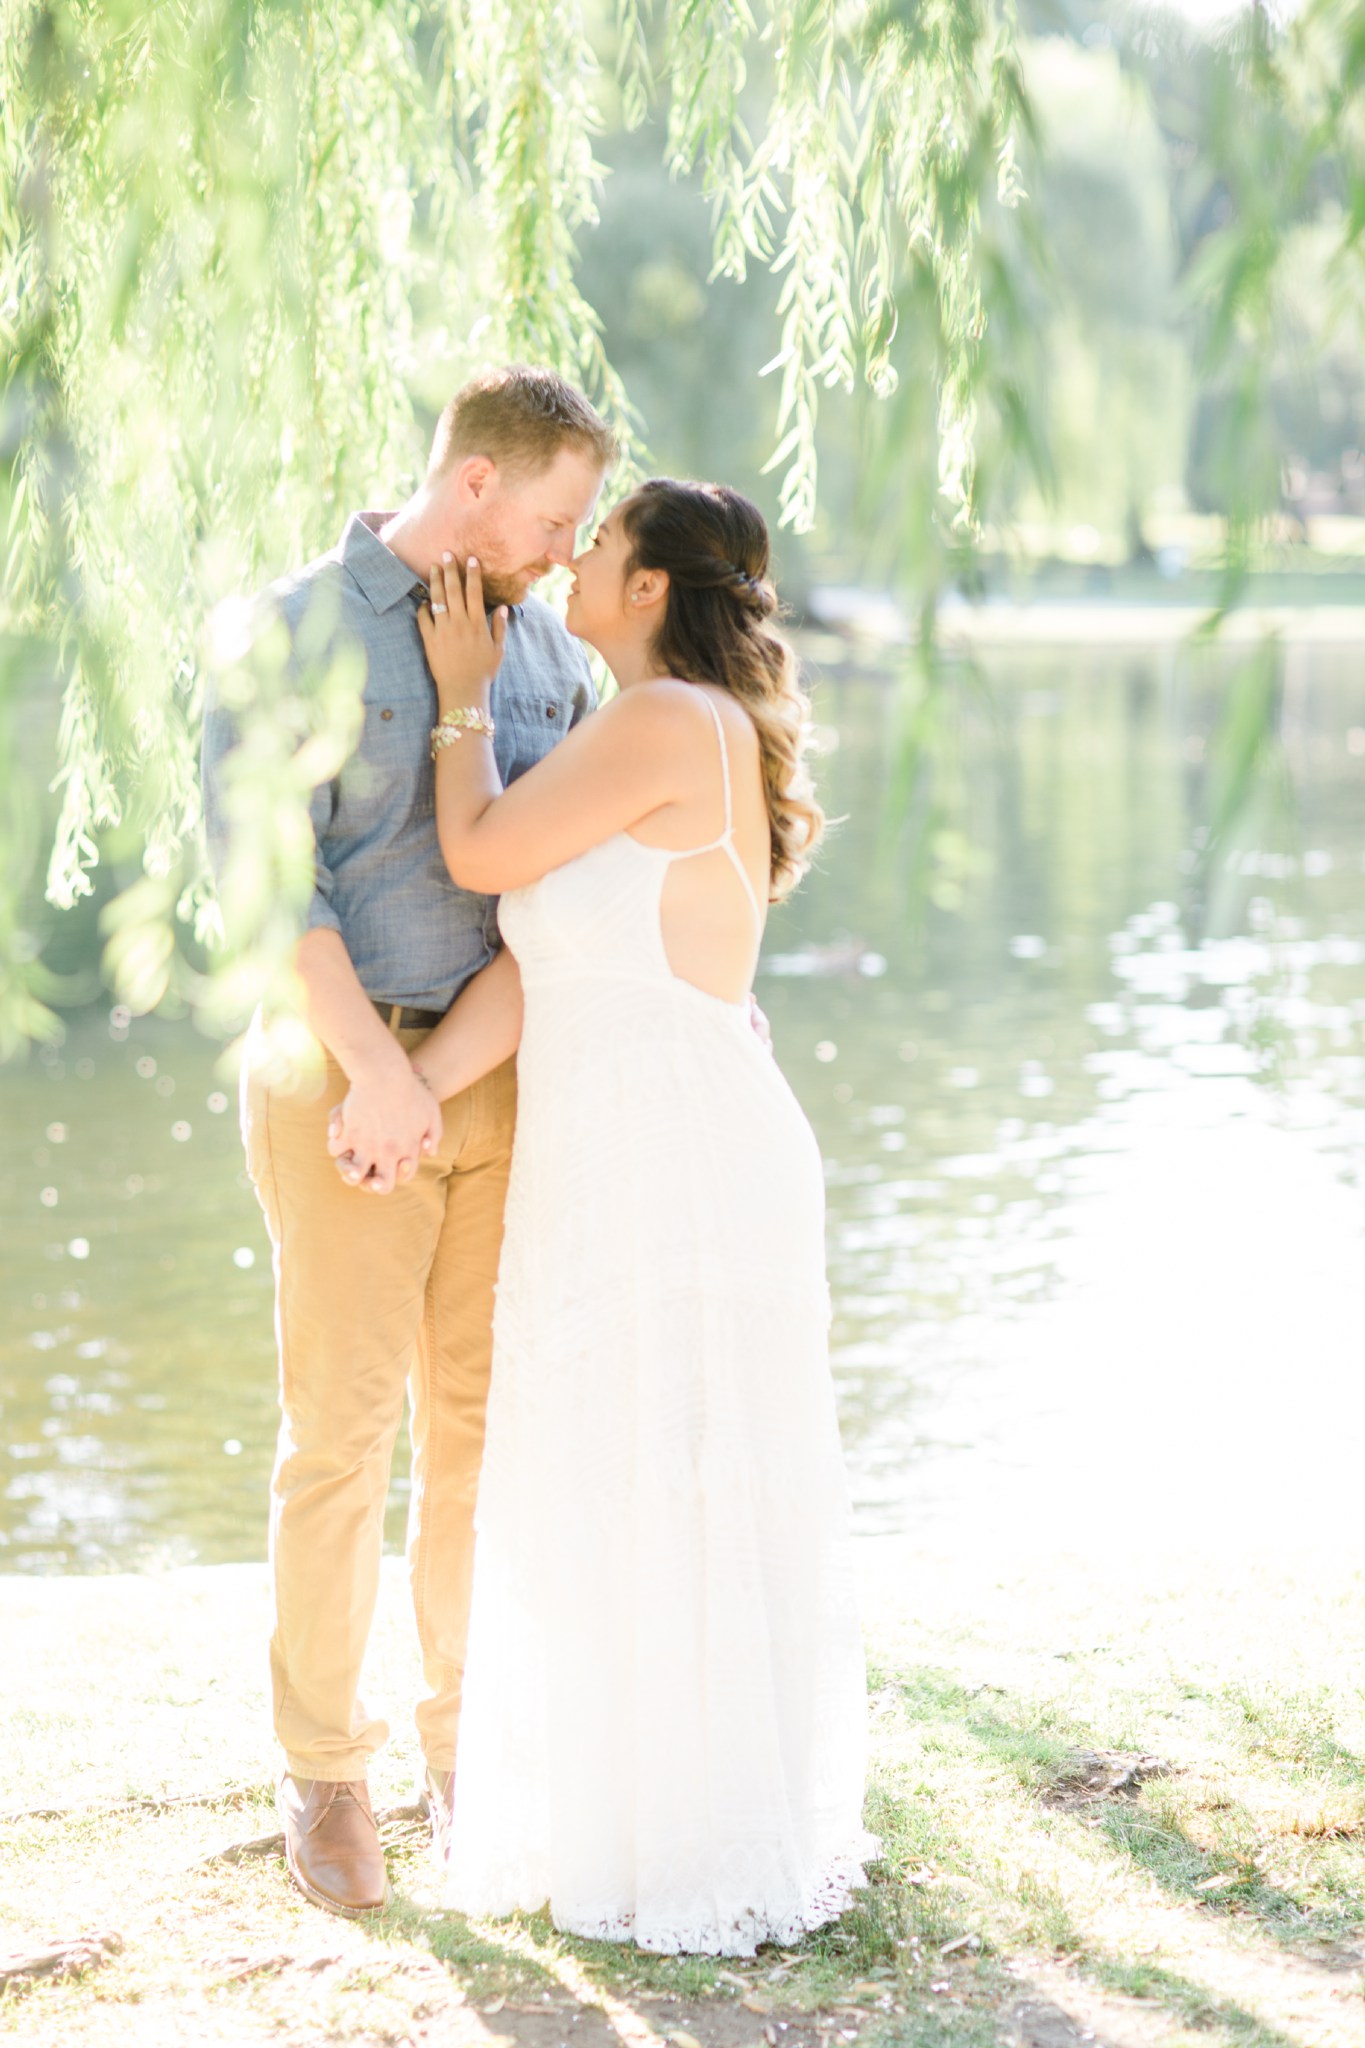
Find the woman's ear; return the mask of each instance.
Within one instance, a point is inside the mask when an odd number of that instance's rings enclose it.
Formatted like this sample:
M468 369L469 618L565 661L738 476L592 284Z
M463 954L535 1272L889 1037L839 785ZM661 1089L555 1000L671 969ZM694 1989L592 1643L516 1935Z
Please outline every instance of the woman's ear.
M667 572L659 569L641 569L634 572L628 580L626 596L628 610L644 613L656 608L666 601L669 588L669 578Z

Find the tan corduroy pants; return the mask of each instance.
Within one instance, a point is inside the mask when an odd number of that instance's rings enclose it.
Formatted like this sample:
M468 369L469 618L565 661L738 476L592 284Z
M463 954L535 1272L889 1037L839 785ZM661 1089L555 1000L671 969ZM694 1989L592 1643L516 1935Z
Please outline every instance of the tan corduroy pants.
M416 1715L426 1761L436 1770L454 1767L473 1559L473 1523L491 1359L491 1318L515 1115L514 1061L444 1104L444 1140L411 1182L382 1197L345 1185L326 1149L328 1114L348 1090L345 1075L329 1058L321 1088L287 1093L267 1084L249 1058L242 1083L242 1121L249 1168L273 1243L282 1415L272 1492L270 1547L276 1601L271 1656L275 1725L291 1773L308 1779L357 1780L389 1730L367 1714L357 1691L377 1594L386 1490L405 1389L410 1390L413 1470L407 1557L427 1691ZM396 1033L410 1051L424 1034Z

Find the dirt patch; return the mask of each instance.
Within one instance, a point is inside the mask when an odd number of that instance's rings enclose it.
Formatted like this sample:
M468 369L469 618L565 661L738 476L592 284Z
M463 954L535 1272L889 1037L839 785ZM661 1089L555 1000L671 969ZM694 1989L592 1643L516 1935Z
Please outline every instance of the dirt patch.
M55 1981L80 1975L98 1966L123 1949L122 1937L116 1933L106 1932L78 1936L49 1944L39 1950L0 1955L0 1989L20 1990L39 1980Z
M1175 1768L1154 1754L1105 1750L1079 1750L1053 1769L1053 1782L1043 1795L1045 1804L1060 1807L1075 1807L1108 1797L1135 1799L1148 1780L1176 1775Z
M1019 2048L1120 2048L1120 2044L1112 2037L1096 2033L1058 2006L1037 1998L1028 1998L1017 2002L1002 2013L1005 2033L1019 2043Z
M621 2002L623 2008L609 2012L601 2007L546 1998L539 2001L507 2001L494 2012L488 2006L477 2012L486 2040L504 2042L507 2048L622 2048L623 2039L641 2044L661 2043L663 2048L848 2048L870 2021L867 2013L773 2011L760 2015L729 1999L693 2003L646 1993Z
M1299 1952L1299 1959L1313 1969L1333 1974L1365 1973L1365 1948L1343 1944L1325 1944ZM1362 1975L1361 1994L1365 1996L1365 1975Z

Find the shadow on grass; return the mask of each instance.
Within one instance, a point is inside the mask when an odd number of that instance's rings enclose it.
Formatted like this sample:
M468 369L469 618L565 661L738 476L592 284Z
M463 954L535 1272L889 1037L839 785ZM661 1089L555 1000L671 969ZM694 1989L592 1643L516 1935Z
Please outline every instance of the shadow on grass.
M1330 1906L1311 1904L1267 1879L1252 1861L1266 1843L1252 1815L1232 1800L1218 1803L1220 1832L1243 1837L1226 1849L1206 1849L1175 1816L1154 1810L1151 1797L1135 1784L1126 1794L1086 1797L1076 1789L1075 1760L1097 1743L1096 1733L1054 1706L1011 1706L1007 1696L969 1691L942 1672L919 1670L898 1675L892 1685L900 1711L911 1721L958 1733L994 1763L1007 1769L1027 1792L1041 1796L1067 1792L1066 1809L1175 1900L1198 1908L1201 1915L1254 1921L1261 1932L1289 1952L1301 1952L1305 1943L1359 1935L1363 1924L1359 1900L1346 1897ZM1228 1695L1256 1734L1255 1747L1278 1762L1320 1771L1332 1765L1347 1781L1362 1768L1352 1752L1337 1742L1327 1696L1254 1696L1230 1690Z
M989 1787L989 1774L1016 1782L1039 1829L1083 1835L1093 1869L1127 1862L1201 1917L1235 1912L1289 1947L1324 1925L1240 1858L1256 1824L1227 1801L1228 1843L1209 1853L1191 1838L1178 1813L1155 1810L1142 1789L1091 1796L1078 1766L1098 1759L1096 1732L1056 1705L1035 1706L995 1689L969 1689L938 1670L889 1673L873 1693L885 1726L913 1727L921 1758L934 1763L953 1796L936 1798L933 1775L872 1783L865 1819L886 1852L849 1912L790 1951L767 1948L751 1960L651 1956L623 1945L591 1943L559 1934L544 1914L477 1926L439 1908L426 1856L410 1836L389 1844L396 1897L368 1930L377 1945L413 1952L414 1998L424 1968L448 2007L464 2009L475 2040L495 2033L522 2048L558 2048L572 2025L575 2048L655 2048L678 2037L712 2048L1005 2048L1078 2048L1099 2036L1069 2012L1051 1964L1029 1982L1026 1962L1006 1965L1003 1950L1050 1954L1100 1999L1106 1991L1142 1999L1173 2020L1246 2048L1303 2048L1250 2010L1152 1962L1121 1959L1091 1944L1064 1890L1021 1864L1018 1801ZM990 1808L997 1800L1009 1817L1008 1848L993 1827ZM1199 1891L1209 1878L1232 1874L1231 1896ZM1302 1750L1305 1734L1282 1736Z
M957 1728L996 1762L1006 1765L1026 1790L1046 1790L1060 1783L1078 1751L1094 1746L1094 1733L1054 1706L1029 1707L1013 1712L994 1701L1009 1699L996 1688L967 1688L943 1672L922 1668L893 1675L878 1691L882 1699L893 1694L902 1713L913 1722Z
M426 1949L488 2032L521 2048L562 2048L571 2028L574 2048L657 2048L670 2041L702 2048L765 2048L780 2039L781 2048L828 2048L837 2027L841 2048L861 2037L883 2015L850 2010L847 1996L821 1999L819 1993L851 1982L847 1962L824 1955L818 1935L794 1952L765 1947L753 1960L650 1955L624 1944L591 1942L558 1932L546 1913L515 1916L504 1923L473 1925L461 1916L402 1895L399 1870L399 1892L386 1914L373 1924L373 1935L401 1947L417 1943ZM908 2037L914 2048L935 2048L938 2035ZM830 2002L842 2007L835 2019L828 2009Z
M1008 1990L997 1964L985 1955L960 1957L952 1975L966 2000L944 2003L940 1949L963 1932L957 1898L913 1881L926 1846L917 1807L874 1786L865 1818L889 1850L844 1916L791 1949L765 1945L753 1959L650 1955L624 1944L592 1943L558 1932L545 1912L477 1926L421 1897L426 1868L416 1855L390 1855L395 1899L371 1928L377 1940L426 1948L475 2012L496 2013L495 2031L526 2048L557 2048L571 2019L575 2048L641 2047L681 2036L709 2048L829 2048L858 2040L904 2048L987 2048L1001 2039L994 2015L998 1988Z
M1070 1919L1063 1902L1055 1896L1048 1902L1056 1948L1070 1959L1079 1975L1099 1990L1159 2006L1169 2017L1203 2033L1218 2029L1237 2048L1306 2048L1305 2038L1288 2034L1235 2001L1215 1993L1197 1981L1146 1959L1123 1960L1096 1947ZM1095 2048L1103 2048L1103 2040L1087 2031L1077 2038L1095 2041Z
M1235 1714L1239 1733L1249 1749L1279 1763L1332 1776L1342 1783L1359 1784L1365 1776L1365 1758L1338 1740L1335 1704L1328 1689L1322 1687L1281 1694L1260 1686L1230 1685L1219 1690L1217 1702Z
M1258 1871L1242 1860L1203 1849L1178 1822L1133 1809L1104 1811L1100 1816L1100 1830L1109 1842L1149 1876L1171 1898L1197 1906L1203 1914L1256 1920L1261 1931L1290 1948L1300 1947L1306 1938L1338 1936L1350 1924L1341 1917L1325 1916L1304 1906L1290 1894L1266 1881Z
M1148 1962L1127 1963L1091 1955L1083 1964L1088 1977L1101 1988L1158 2004L1172 2017L1202 2032L1218 2028L1239 2048L1305 2048L1305 2038L1284 2033L1234 2001L1216 1995L1193 1980Z

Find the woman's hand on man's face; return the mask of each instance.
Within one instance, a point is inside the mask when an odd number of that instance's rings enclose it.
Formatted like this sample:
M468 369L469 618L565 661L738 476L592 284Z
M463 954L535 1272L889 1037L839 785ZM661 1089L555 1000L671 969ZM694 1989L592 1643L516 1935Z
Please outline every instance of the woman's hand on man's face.
M466 704L482 698L501 664L509 610L500 605L490 618L484 607L481 567L473 556L466 563L463 577L449 554L441 564L433 564L429 579L429 602L418 609L418 624L429 666L442 704Z

